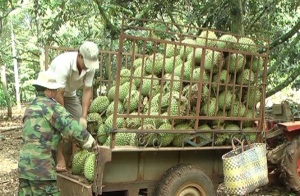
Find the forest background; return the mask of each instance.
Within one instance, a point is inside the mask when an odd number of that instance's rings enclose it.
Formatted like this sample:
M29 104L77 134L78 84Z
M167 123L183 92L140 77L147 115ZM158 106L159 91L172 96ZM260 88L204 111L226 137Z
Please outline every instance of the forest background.
M214 29L269 41L270 51L268 69L267 92L265 97L269 97L278 92L284 92L290 89L298 90L300 86L300 41L300 0L188 0L158 0L154 1L136 0L34 0L0 0L0 62L1 72L0 95L0 109L7 111L7 115L11 116L11 107L16 106L20 110L22 104L30 101L34 96L34 90L30 83L45 66L45 46L52 46L76 48L85 40L90 40L96 42L102 50L118 51L119 47L119 36L123 17L157 20L195 27ZM188 31L188 29L178 29L178 31ZM163 28L158 25L151 28Z

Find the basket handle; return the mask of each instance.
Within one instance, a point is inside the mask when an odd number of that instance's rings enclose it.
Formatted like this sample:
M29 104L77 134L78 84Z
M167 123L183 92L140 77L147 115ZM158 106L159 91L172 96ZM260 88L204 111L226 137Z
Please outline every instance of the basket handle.
M232 148L235 150L237 148L235 143L236 141L239 145L240 144L242 151L244 151L244 144L245 140L241 140L235 137L233 137L231 141L232 145Z

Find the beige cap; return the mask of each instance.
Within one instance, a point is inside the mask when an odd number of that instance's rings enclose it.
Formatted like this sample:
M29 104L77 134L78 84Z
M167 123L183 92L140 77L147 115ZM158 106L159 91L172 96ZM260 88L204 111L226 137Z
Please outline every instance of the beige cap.
M89 41L84 41L86 42L83 42L79 49L80 54L83 56L84 63L86 67L86 68L91 69L98 69L99 67L99 59L98 61L99 55L99 50L97 45L93 42Z
M54 73L53 73L49 71L43 71L38 74L38 78L32 82L32 85L46 87L44 88L51 89L58 89L62 87L64 87L56 81Z

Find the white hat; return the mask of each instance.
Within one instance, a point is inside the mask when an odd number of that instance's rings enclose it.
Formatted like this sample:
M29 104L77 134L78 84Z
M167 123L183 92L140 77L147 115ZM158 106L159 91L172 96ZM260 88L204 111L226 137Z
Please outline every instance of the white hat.
M54 73L53 73L49 71L43 71L41 72L40 72L37 79L32 82L32 85L35 85L44 87L48 89L57 89L63 87L63 86L56 81Z
M98 47L94 42L86 41L80 46L79 51L80 53L83 57L84 63L86 68L91 69L98 69L99 67L99 60L98 62L99 55L99 51Z

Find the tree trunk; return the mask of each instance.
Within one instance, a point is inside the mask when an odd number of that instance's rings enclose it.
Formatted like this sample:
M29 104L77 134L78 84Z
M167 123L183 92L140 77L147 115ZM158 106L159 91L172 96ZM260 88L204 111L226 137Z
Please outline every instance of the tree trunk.
M17 54L16 53L15 40L15 36L13 30L13 25L11 21L11 42L12 48L13 62L14 68L15 84L16 96L16 100L18 111L21 111L21 107L20 94L20 88L19 81L18 70L17 57L16 59Z
M243 36L244 34L243 16L243 11L242 4L241 0L229 0L230 6L230 11L232 20L231 21L231 32Z
M1 66L1 82L3 89L4 94L7 105L8 110L7 111L7 116L8 118L12 118L12 109L10 101L9 96L7 89L6 77L6 73L5 66Z

